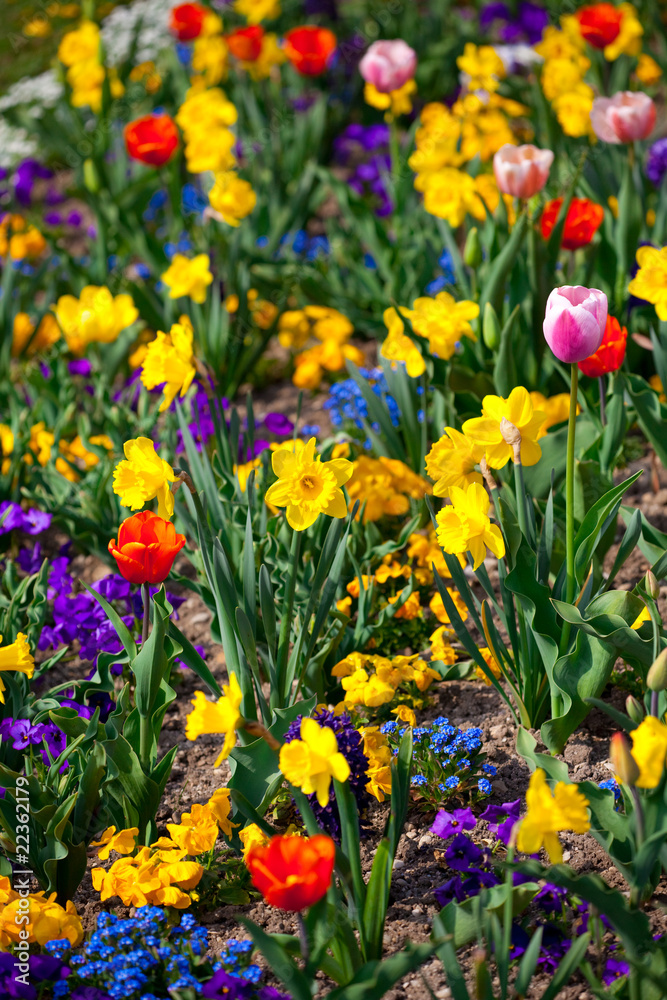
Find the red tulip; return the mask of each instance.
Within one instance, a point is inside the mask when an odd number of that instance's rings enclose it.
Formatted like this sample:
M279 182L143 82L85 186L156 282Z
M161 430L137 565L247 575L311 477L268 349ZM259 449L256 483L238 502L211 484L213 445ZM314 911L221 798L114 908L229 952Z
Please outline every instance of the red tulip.
M618 370L622 364L625 357L628 331L626 327L621 327L619 321L612 316L608 316L602 342L596 352L579 363L579 368L584 375L591 377L597 377Z
M573 198L568 211L564 228L561 245L564 249L575 250L589 244L602 222L604 215L604 210L601 206L587 199L581 199ZM557 220L564 199L560 198L549 202L545 206L541 219L541 231L545 240L549 238Z
M583 38L592 46L598 49L603 49L617 38L620 32L623 15L622 9L610 3L603 2L580 9L575 16L579 24L579 29Z
M115 539L109 542L108 549L115 559L122 576L131 583L140 584L158 584L163 582L169 574L175 557L187 542L185 536L177 534L171 522L150 511L143 511L126 519L120 525L117 544Z
M296 836L278 836L273 837L267 845L252 847L245 859L254 885L259 890L270 905L293 912L299 912L317 903L326 893L331 883L335 857L335 844L329 836L318 835L308 839Z
M330 30L311 25L291 29L284 37L284 50L287 57L299 74L306 76L317 76L324 72L332 55L336 48L337 42L336 37Z
M171 158L178 146L179 136L177 127L173 120L166 114L159 115L148 115L131 122L125 127L124 134L127 151L130 157L145 164L159 167L165 165Z
M172 8L170 20L170 31L182 42L194 40L201 34L208 9L200 4L196 3L185 3Z
M230 51L237 59L247 62L253 62L257 60L261 54L264 35L264 29L259 25L251 25L244 28L238 29L226 37L226 41Z

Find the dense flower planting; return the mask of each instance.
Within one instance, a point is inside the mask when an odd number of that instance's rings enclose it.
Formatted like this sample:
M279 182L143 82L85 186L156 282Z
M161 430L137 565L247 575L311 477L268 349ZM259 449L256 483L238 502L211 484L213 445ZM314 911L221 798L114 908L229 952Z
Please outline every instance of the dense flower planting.
M114 5L91 2L8 5L0 122L0 995L28 1000L308 1000L312 997L591 997L659 1000L664 995L667 786L667 536L662 529L667 460L666 26L661 4L423 3L135 0Z

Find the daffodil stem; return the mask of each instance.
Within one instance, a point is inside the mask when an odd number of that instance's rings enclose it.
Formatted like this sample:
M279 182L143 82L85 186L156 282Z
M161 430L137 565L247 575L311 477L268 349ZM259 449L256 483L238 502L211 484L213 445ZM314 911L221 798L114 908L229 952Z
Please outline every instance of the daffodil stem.
M282 608L277 657L276 671L280 696L280 707L283 707L284 701L288 694L286 687L286 675L288 662L292 619L296 582L296 569L299 558L301 542L301 535L299 531L292 529L292 537L285 594Z
M142 642L142 647L148 639L150 623L150 591L147 583L143 583L141 589L143 604Z
M572 604L575 596L574 508L575 435L576 431L578 382L578 367L577 363L571 363L571 381L566 466L566 586L565 599L567 604ZM569 622L564 622L560 646L560 655L564 655L568 648L571 627ZM552 714L557 706L560 713L562 706L562 700L559 693L552 697Z

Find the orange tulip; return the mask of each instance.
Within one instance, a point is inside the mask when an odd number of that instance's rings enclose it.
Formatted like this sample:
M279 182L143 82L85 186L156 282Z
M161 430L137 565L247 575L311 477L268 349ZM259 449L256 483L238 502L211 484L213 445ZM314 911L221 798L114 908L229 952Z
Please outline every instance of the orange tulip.
M226 37L227 44L232 54L238 59L245 62L253 62L257 60L261 54L264 34L264 29L259 25L251 25L244 28L238 29Z
M309 76L317 76L324 72L336 48L337 42L336 37L330 30L311 25L294 28L287 32L284 38L284 50L289 60L300 75Z
M561 244L564 249L575 250L589 244L603 220L604 212L603 207L587 199L573 198L568 211L563 232ZM541 218L541 230L544 240L548 239L556 223L562 204L564 199L560 198L551 201L546 204Z
M317 903L326 893L331 883L335 857L335 844L329 836L318 835L308 839L297 836L278 836L273 837L267 845L258 844L250 849L245 859L253 883L270 905L292 912L299 912Z
M173 120L166 114L159 115L147 115L128 124L124 130L124 134L127 151L130 157L146 164L159 167L165 165L171 158L178 146L179 136L177 127Z
M158 584L163 582L169 574L175 557L186 543L185 535L177 534L171 522L150 511L143 511L128 518L120 525L117 544L115 539L109 542L108 549L115 559L122 576L131 583L140 584Z
M601 345L594 354L579 362L579 370L588 377L599 377L605 374L616 371L620 368L625 357L628 331L626 327L621 327L619 321L614 317L608 315L603 339Z

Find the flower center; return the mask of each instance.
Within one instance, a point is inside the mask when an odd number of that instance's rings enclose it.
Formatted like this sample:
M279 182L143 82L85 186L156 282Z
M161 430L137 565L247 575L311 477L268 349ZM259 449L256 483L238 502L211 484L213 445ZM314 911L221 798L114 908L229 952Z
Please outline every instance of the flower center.
M305 499L310 500L314 499L322 492L322 481L321 477L311 474L306 474L301 477L300 482L300 488Z

